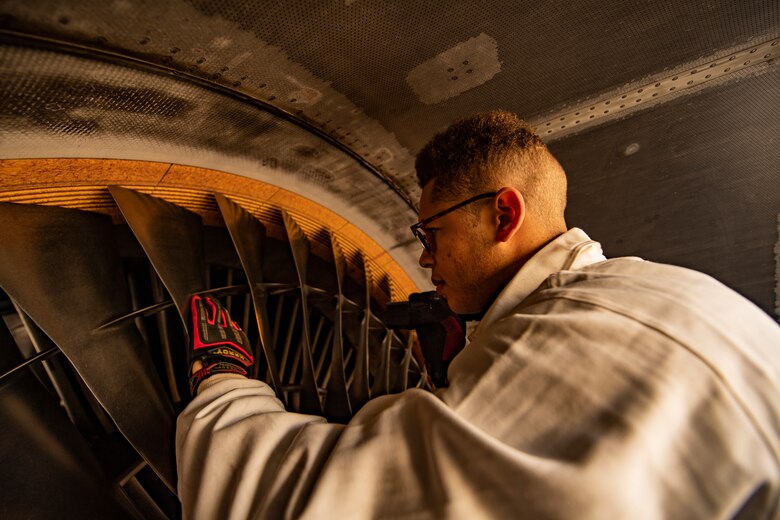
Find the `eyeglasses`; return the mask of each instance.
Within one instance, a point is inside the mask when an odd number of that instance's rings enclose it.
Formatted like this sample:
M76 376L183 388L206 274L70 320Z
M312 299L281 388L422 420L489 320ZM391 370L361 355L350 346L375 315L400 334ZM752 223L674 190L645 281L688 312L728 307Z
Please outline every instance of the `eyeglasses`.
M413 234L420 242L427 253L431 255L431 244L426 232L427 231L424 226L458 209L478 200L495 196L498 192L492 192L481 194L456 204L446 209L416 223L410 227Z

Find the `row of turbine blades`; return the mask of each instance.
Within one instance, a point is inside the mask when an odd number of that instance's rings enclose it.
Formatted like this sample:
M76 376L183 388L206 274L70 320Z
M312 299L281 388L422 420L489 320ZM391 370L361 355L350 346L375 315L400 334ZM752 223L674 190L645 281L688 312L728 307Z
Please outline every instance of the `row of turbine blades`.
M115 237L117 229L105 215L58 207L0 203L0 236L5 250L0 259L0 287L53 345L1 375L0 380L27 366L51 356L54 350L63 353L120 432L171 489L176 487L173 441L175 414L186 403L188 301L193 294L213 294L246 303L239 306L256 348L257 367L254 376L270 384L289 410L323 415L330 420L345 422L373 397L421 385L426 380L412 354L409 341L387 329L372 308L371 271L365 267L362 285L347 275L347 262L336 238L330 235L331 257L326 261L312 254L310 241L290 214L280 209L287 242L268 237L265 224L224 195L214 195L229 235L230 253L240 260L240 283L212 287L206 260L209 254L202 217L174 204L127 188L112 186L108 190L157 276L153 285L154 301L145 305L134 298L133 282L127 278ZM150 345L149 335L139 325L144 317L157 318L161 344ZM174 311L173 321L162 318Z

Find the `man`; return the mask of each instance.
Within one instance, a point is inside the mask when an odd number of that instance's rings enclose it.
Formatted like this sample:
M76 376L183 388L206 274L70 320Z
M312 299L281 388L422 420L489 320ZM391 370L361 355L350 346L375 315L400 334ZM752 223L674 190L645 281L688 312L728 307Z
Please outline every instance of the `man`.
M458 121L419 152L416 167L422 189L419 223L412 228L425 247L419 262L430 270L433 283L457 313L485 314L465 347L449 367L450 386L434 394L415 390L371 400L347 426L326 424L321 418L285 412L267 385L232 374L202 374L199 394L179 418L177 441L179 488L185 515L193 517L476 518L777 518L780 440L780 328L758 308L709 277L692 271L631 258L605 259L598 244L577 228L567 230L564 220L566 185L564 172L539 138L514 115L495 111Z

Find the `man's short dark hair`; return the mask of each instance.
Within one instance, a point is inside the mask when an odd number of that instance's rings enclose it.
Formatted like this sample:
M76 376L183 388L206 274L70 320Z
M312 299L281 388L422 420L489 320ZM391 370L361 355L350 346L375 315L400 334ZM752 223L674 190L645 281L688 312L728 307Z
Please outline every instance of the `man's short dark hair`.
M476 114L457 121L444 131L434 136L428 144L418 153L415 165L420 188L435 180L433 198L444 200L457 200L509 186L517 188L525 198L529 213L534 213L546 220L562 220L566 202L566 180L564 171L534 130L514 114L502 110Z

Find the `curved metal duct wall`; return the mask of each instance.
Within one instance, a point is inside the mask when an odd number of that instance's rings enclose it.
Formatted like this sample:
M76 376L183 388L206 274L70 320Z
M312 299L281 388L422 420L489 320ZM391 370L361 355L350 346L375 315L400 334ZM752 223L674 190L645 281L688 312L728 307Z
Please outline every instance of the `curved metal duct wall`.
M20 18L48 16L46 6L5 3L0 14L0 102L2 157L0 168L1 313L0 391L5 427L2 445L4 491L0 500L7 515L170 518L179 516L173 448L174 417L187 401L185 303L193 292L219 295L243 325L257 349L258 377L272 385L289 410L320 414L333 421L346 421L370 398L425 383L407 340L387 330L378 317L387 301L403 298L426 281L415 260L419 250L407 229L416 216L412 203L413 179L401 184L389 174L396 168L408 170L408 158L374 122L357 126L352 112L350 131L322 124L302 113L328 88L319 83L286 96L292 106L279 106L270 86L291 67L281 58L263 80L234 61L215 67L213 48L185 70L158 59L64 39L49 40L41 30L26 31ZM55 17L56 26L76 28L103 8ZM171 44L168 57L182 50ZM222 75L237 78L225 85Z
M186 307L190 294L214 294L222 298L247 331L257 351L258 366L255 375L271 384L290 410L323 415L334 421L346 421L371 398L425 382L407 341L384 327L378 316L387 300L368 263L350 268L334 232L318 238L330 247L326 259L312 253L312 243L289 211L276 209L285 239L274 238L263 222L223 194L213 196L226 227L206 227L199 215L167 201L127 188L112 186L107 189L128 226L113 224L108 216L74 209L28 204L0 203L0 232L4 249L0 266L4 313L0 399L18 404L5 408L2 450L4 479L3 506L11 516L34 513L46 516L58 514L64 504L75 516L130 514L148 517L176 515L173 439L175 414L187 401ZM33 470L51 463L57 452L74 459L69 465L55 464L49 472ZM46 501L33 498L43 487L48 489ZM32 444L33 450L18 451L20 444ZM8 314L9 304L18 312Z

